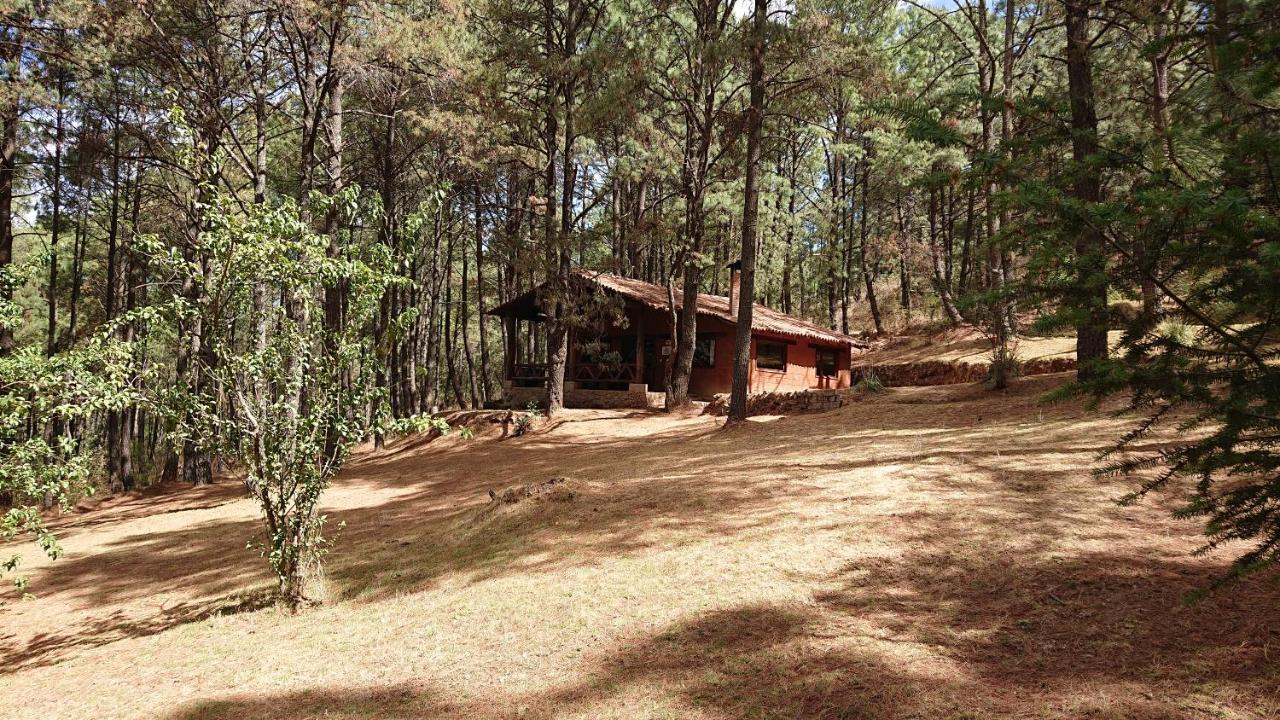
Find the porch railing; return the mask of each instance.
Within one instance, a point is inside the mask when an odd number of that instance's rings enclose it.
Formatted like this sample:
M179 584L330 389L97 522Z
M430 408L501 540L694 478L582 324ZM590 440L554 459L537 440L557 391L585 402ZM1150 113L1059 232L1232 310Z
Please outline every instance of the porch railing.
M637 369L635 365L627 364L623 365L580 363L573 366L571 373L572 381L581 382L636 383L638 379Z
M547 365L544 363L517 363L512 366L511 380L521 383L532 382L545 382L547 378Z
M587 363L575 363L567 369L567 380L585 383L605 383L624 384L639 383L639 376L636 366L631 364L622 365ZM544 363L518 363L513 365L510 379L517 385L528 387L546 383L548 376L548 366Z

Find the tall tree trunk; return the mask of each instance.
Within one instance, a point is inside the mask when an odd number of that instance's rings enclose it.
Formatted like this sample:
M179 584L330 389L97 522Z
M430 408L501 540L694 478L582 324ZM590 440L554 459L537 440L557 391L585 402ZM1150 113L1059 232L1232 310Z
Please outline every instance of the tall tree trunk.
M874 277L869 266L867 254L867 244L869 240L868 222L869 204L868 200L870 172L870 142L868 138L864 142L864 156L861 186L860 235L858 255L859 269L863 278L869 309L871 313L876 334L880 335L884 333L882 318L874 286Z
M1017 11L1016 0L1005 0L1005 18L1002 61L1002 95L1000 151L1001 160L1009 158L1013 129L1013 92L1015 55L1014 50L1014 41ZM1018 330L1016 302L1009 296L1003 304L1001 330L1007 343ZM999 253L1000 279L1002 287L1008 287L1012 280L1012 258L1008 249L1002 248ZM1006 202L1000 209L1000 226L1007 229L1011 222L1011 214Z
M47 316L46 355L51 356L57 351L57 340L58 306L57 302L58 284L58 249L61 231L62 150L64 141L64 119L65 73L59 70L57 88L57 106L55 112L55 131L51 191L51 217L47 298Z
M6 270L13 262L14 221L13 202L17 177L18 127L21 116L22 95L20 89L22 69L21 59L24 43L22 25L26 23L26 17L18 16L5 31L3 51L0 55L0 61L10 74L6 79L9 87L3 105L0 109L0 121L3 125L0 135L0 271ZM0 355L6 355L12 351L13 343L12 327L0 325ZM14 290L6 283L0 290L0 298L11 301Z
M750 99L747 114L747 148L743 214L742 241L739 293L732 386L727 422L732 424L745 421L747 414L747 399L749 388L751 333L755 292L755 274L759 195L759 174L765 95L764 70L765 33L767 18L767 0L755 0L749 50L750 58Z
M1090 15L1093 0L1066 0L1067 63L1071 114L1073 173L1071 195L1082 204L1084 214L1103 200L1102 180L1098 169L1089 163L1098 150L1098 129L1090 54ZM1106 259L1104 241L1099 230L1089 217L1076 217L1071 219L1075 227L1076 287L1073 292L1078 309L1076 353L1078 378L1091 378L1095 363L1108 357L1107 331L1108 327Z
M446 243L446 260L444 270L444 308L443 329L445 348L447 379L458 408L468 408L457 365L457 324L455 319L460 313L453 312L453 283L452 279L454 242L452 233Z
M70 297L68 307L68 326L62 344L67 347L73 346L78 329L79 309L83 288L83 274L87 241L87 222L88 208L93 205L94 197L91 185L86 191L84 203L77 216L73 237Z
M476 408L480 407L480 399L477 383L475 363L469 336L470 314L470 308L468 296L469 272L469 255L464 248L461 252L462 260L460 292L460 301L458 311L458 322L460 329L462 350L467 369L467 388L469 392L470 407Z
M784 313L789 314L793 313L793 265L795 261L795 227L797 184L795 167L794 163L787 169L788 189L787 212L785 223L783 255L783 263L780 294L780 302Z
M547 156L544 171L545 210L544 221L544 239L549 271L553 279L553 297L548 300L551 305L547 327L547 365L548 417L558 414L564 405L564 382L568 351L567 305L568 299L568 238L561 236L556 217L559 205L557 191L557 159L560 151L558 114L564 82L556 77L548 77L545 97L544 120L544 144ZM544 0L545 16L545 53L548 60L559 55L555 35L555 12L551 0ZM564 161L566 166L570 160L566 157ZM572 134L566 129L566 137Z
M325 216L323 232L328 238L327 254L331 259L339 257L342 251L340 243L341 204L336 199L345 189L343 161L344 141L343 134L345 79L338 70L330 68L331 84L328 95L328 109L326 125L326 138L328 146L328 157L326 165L327 181L327 192L333 200ZM343 324L344 287L340 284L325 287L324 296L324 305L326 333L333 338L341 333Z
M1151 76L1151 120L1155 138L1161 149L1156 155L1156 167L1171 173L1177 166L1173 137L1168 128L1169 81L1169 68L1172 49L1168 39L1169 0L1154 0L1152 12L1151 33L1155 50L1150 58ZM1138 244L1136 259L1146 271L1141 273L1140 286L1144 316L1149 320L1159 317L1161 297L1153 275L1158 272L1159 260L1155 242L1150 238L1142 238Z
M932 263L934 285L944 312L950 324L958 325L962 320L951 293L949 278L944 275L944 265L941 257L943 252L949 252L948 248L940 249L939 206L938 195L942 192L937 189L930 189L929 222L929 246Z
M121 297L123 263L120 245L120 210L121 190L120 131L117 120L113 125L111 150L110 201L108 223L107 269L103 305L107 322L114 321L118 312L118 301ZM106 437L108 482L112 492L117 493L130 489L133 479L124 475L125 456L126 451L122 446L122 435L121 428L124 419L120 410L109 410L106 414ZM120 117L120 106L116 105L116 117Z
M489 361L489 349L486 326L484 283L484 255L482 202L483 198L480 186L478 182L475 189L476 235L475 257L476 273L475 301L477 318L482 399L487 403L492 397L493 393ZM492 230L496 236L496 220Z

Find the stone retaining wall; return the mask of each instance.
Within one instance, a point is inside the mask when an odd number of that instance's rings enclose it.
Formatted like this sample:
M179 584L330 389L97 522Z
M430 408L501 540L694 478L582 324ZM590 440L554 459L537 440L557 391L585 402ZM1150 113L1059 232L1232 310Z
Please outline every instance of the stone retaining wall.
M565 406L571 408L606 409L614 408L659 409L663 407L665 399L662 393L648 392L645 385L633 385L631 390L601 390L566 387L564 398ZM532 402L536 402L539 408L546 409L548 400L546 388L511 387L505 388L502 400L494 404L501 408L524 409Z
M985 363L977 363L942 361L919 361L910 363L890 364L881 364L870 366L855 366L852 371L852 380L854 384L869 374L874 374L885 387L938 385L980 382L986 378L989 366ZM1021 367L1021 375L1035 375L1070 371L1076 368L1076 359L1067 357L1041 358L1023 361Z
M856 402L861 393L853 388L829 390L811 390L776 393L761 393L748 396L747 414L751 416L762 415L787 415L830 411ZM704 414L721 416L727 414L729 394L719 394L714 397L704 410Z

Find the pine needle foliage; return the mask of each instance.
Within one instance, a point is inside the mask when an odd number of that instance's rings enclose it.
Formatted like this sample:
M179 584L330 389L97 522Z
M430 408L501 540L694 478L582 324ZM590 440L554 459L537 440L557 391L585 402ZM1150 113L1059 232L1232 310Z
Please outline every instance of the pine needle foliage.
M1122 353L1104 366L1093 380L1074 389L1095 394L1130 393L1130 408L1147 416L1105 454L1099 475L1128 475L1142 472L1146 479L1122 501L1135 502L1152 492L1186 480L1191 494L1176 514L1203 521L1207 538L1201 552L1245 542L1224 581L1273 566L1280 558L1280 195L1273 176L1280 141L1280 79L1275 62L1254 62L1254 53L1278 46L1280 28L1276 12L1262 3L1222 3L1215 6L1211 24L1216 34L1217 78L1213 100L1217 120L1202 129L1204 146L1221 148L1221 162L1198 178L1155 172L1136 185L1132 194L1091 215L1103 230L1110 250L1137 274L1156 284L1170 308L1166 319L1145 315L1130 322L1121 342ZM1140 446L1155 428L1174 423L1181 440L1153 452ZM1137 256L1134 247L1159 248L1159 264Z

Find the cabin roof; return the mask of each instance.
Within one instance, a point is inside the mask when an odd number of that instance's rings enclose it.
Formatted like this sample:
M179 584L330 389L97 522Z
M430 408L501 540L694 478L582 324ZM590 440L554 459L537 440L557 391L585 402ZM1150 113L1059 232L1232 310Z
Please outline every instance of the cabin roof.
M792 337L863 348L869 346L865 341L834 331L756 303L752 315L752 330L779 334ZM594 285L650 309L665 311L668 307L667 288L660 285L607 273L577 268L571 272L579 281ZM539 320L545 318L537 312L536 294L540 289L536 288L487 311L491 315L516 317ZM736 323L736 317L729 313L729 297L700 293L697 300L698 315L711 316L732 324ZM682 305L681 294L677 291L675 299L677 309Z

